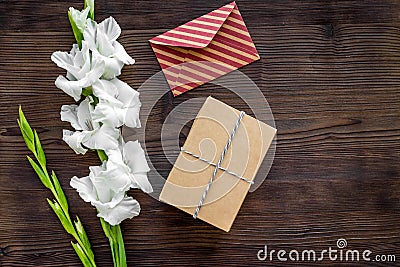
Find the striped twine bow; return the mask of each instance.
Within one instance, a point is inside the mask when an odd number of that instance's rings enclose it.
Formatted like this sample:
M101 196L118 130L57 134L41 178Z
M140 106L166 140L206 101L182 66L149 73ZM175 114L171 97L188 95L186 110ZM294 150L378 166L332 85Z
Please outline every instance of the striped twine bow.
M199 202L193 215L193 218L196 219L200 210L203 205L204 201L209 190L219 169L224 171L238 178L251 184L255 183L254 182L243 177L222 167L221 166L223 160L230 146L238 128L241 123L242 119L245 114L245 112L241 111L236 122L234 127L231 132L229 136L226 144L223 150L217 163L218 164L215 164L209 161L204 159L199 156L192 153L188 151L181 147L181 151L186 153L194 157L215 167L210 179L203 193Z

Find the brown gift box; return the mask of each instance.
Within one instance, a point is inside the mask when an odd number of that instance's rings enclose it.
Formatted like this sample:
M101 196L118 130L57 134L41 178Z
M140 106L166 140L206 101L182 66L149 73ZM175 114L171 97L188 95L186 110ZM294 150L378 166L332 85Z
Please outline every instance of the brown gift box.
M204 201L201 206L200 202L214 171L216 165L234 127L238 120L239 111L209 96L198 113L184 145L169 175L160 195L160 200L176 207L190 214L194 214L198 206L200 206L197 215L198 218L228 232L245 198L253 180L260 166L276 133L276 129L248 115L244 115L240 123L219 169L213 181L205 195Z

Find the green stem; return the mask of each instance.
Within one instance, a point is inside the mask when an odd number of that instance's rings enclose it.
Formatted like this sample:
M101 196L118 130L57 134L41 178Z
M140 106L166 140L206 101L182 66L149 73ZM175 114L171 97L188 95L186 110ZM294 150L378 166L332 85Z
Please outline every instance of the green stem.
M113 226L108 223L102 218L100 218L101 224L104 232L109 241L112 256L114 265L114 267L127 267L126 256L122 232L120 226L120 225Z
M102 150L96 150L99 158L102 162L107 160L108 158L108 157L104 151Z
M116 225L118 226L114 226L116 231L116 237L118 241L119 252L120 266L122 267L126 267L127 265L126 259L126 255L124 243L123 237L120 225Z

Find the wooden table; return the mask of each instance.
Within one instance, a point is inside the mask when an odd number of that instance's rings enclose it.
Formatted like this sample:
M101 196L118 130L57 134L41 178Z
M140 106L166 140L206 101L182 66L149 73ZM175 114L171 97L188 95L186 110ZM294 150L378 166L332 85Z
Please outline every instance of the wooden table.
M336 248L338 238L347 239L347 249L371 250L373 255L395 255L398 266L400 259L400 2L395 0L369 1L344 0L340 1L239 0L238 5L262 59L241 69L261 88L273 111L279 133L275 161L267 179L257 191L248 195L230 233L225 233L176 209L137 191L130 192L140 201L143 210L140 216L122 223L129 266L218 266L293 265L297 262L280 262L275 255L273 261L259 261L256 253L267 245L269 249L299 250ZM0 266L81 266L70 244L71 238L63 230L45 200L51 196L33 172L25 157L28 153L16 123L18 106L21 104L32 126L38 130L48 157L48 166L56 171L69 200L72 214L78 214L86 226L99 266L112 266L109 247L93 208L82 201L69 184L71 176L87 176L88 166L100 163L93 152L79 157L61 140L62 129L69 127L68 123L60 122L60 106L74 101L54 86L54 79L63 72L50 61L51 52L58 50L68 50L74 41L66 14L69 6L81 8L83 1L8 1L0 0L0 160ZM137 63L124 68L122 79L135 88L161 69L148 43L150 38L228 3L224 1L112 1L100 0L95 2L98 22L111 15L117 19L123 30L120 41ZM174 99L169 93L160 100L151 117L152 126L146 145L151 159L157 162L158 170L167 174L171 167L164 159L159 143L161 126L165 117L176 105L192 98L212 95L237 108L247 110L241 101L225 88L213 88L205 85ZM375 262L368 262L369 266L395 266L396 263ZM298 261L298 265L310 266L322 263ZM343 264L325 257L324 264Z

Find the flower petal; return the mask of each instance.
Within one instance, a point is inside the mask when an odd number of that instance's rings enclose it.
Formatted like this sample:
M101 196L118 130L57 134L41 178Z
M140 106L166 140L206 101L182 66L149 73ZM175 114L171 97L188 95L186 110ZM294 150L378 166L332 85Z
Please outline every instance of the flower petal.
M147 174L145 173L150 169L146 169L146 172L137 173L132 173L131 168L127 165L125 160L124 160L120 149L116 149L107 151L108 160L106 164L107 164L107 169L116 169L115 175L119 177L123 177L127 176L131 183L131 188L138 188L142 190L147 193L153 192L152 187L147 178ZM132 147L132 150L141 149L140 144L139 147ZM143 163L147 166L147 162ZM137 164L143 164L142 162Z
M131 169L132 173L137 173L148 172L150 169L147 163L147 161L145 157L144 151L138 141L128 141L123 147L123 158L126 163L129 167Z
M141 126L140 118L139 115L140 109L140 105L135 106L130 108L129 107L125 114L124 124L129 127L134 128L140 128Z
M78 106L76 105L63 105L61 108L61 113L60 111L61 119L62 121L66 121L71 123L71 126L76 130L83 130L79 123L77 114L77 110Z
M127 54L127 53L122 45L117 41L115 41L113 45L114 45L114 56L125 64L130 65L135 63L135 60Z
M96 51L93 51L93 55L96 55L101 58L102 62L103 60L105 64L105 68L103 72L101 77L108 80L112 79L121 74L122 67L124 66L123 62L115 58L108 57L101 55Z
M113 127L119 127L123 125L126 112L126 109L121 108L112 103L108 103L108 101L100 100L100 101L96 106L94 112L92 113L92 117L94 122L99 122L104 123Z
M56 51L51 55L51 59L57 66L66 70L74 66L73 55L72 57L69 53L60 51Z
M130 175L130 176L132 183L131 188L136 188L141 190L146 193L152 193L153 191L152 185L151 184L148 179L146 171L142 173L135 173Z
M86 74L84 78L87 82L87 85L84 86L86 87L93 84L94 83L102 76L105 71L106 67L106 62L100 57L98 57L94 54L92 54L92 69L88 72Z
M117 148L118 146L118 140L117 140L120 134L120 132L117 128L106 126L108 125L102 125L101 127L93 131L89 132L85 139L82 140L82 144L89 148L94 149L108 150Z
M83 139L85 139L87 134L83 132L74 132L67 130L63 130L63 140L74 150L76 154L84 154L88 151L81 144Z
M114 96L125 105L124 106L128 107L136 104L139 99L139 92L138 92L131 87L126 83L122 81L117 78L110 80L110 83L116 88L117 92L118 93Z
M97 23L89 18L88 17L86 27L83 33L84 39L86 41L89 48L92 51L97 49L96 44L96 43Z
M108 102L112 102L116 104L120 104L120 101L116 99L117 94L118 96L118 91L115 85L109 81L103 79L99 79L92 85L93 93L95 96L102 100L107 100Z
M140 211L140 206L137 200L136 200L131 197L125 197L119 204L112 209L103 209L99 208L99 212L97 216L102 218L107 222L112 225L118 225L124 220L128 218L132 218L139 215Z
M89 168L91 176L92 175L96 176L100 175L100 173L106 170L106 161L105 161L101 164L103 165L97 166L90 166Z
M113 42L109 40L105 34L98 29L97 32L96 39L96 43L97 49L100 54L104 56L109 57L113 56L114 52L114 48L112 43Z
M96 189L98 201L110 208L115 207L124 197L127 190L130 186L130 179L125 179L119 176L113 176L113 173L107 170L103 172L96 176L89 175L93 184Z
M94 109L93 105L92 107L93 100L91 96L88 96L83 100L77 108L77 118L82 129L88 131L92 131L99 128L101 126L97 123L93 123L91 115Z
M101 22L98 26L98 30L103 33L104 33L110 42L114 42L120 36L121 32L121 28L113 17L109 17Z
M62 90L67 94L74 98L75 101L79 101L81 97L82 89L83 87L87 87L85 85L85 81L70 81L65 78L65 77L60 75L55 81L55 85Z
M115 168L114 166L110 166L108 162L104 162L103 166L106 166L106 169L98 171L91 170L90 177L93 184L97 192L98 200L106 206L112 208L120 202L124 197L126 191L130 188L131 182L129 177L119 168Z
M130 169L130 176L132 180L132 188L138 188L147 193L151 193L153 190L151 185L147 177L147 173L150 169L144 154L144 151L140 145L138 141L129 141L124 145L123 150L123 157L124 161Z
M121 135L118 140L119 144L118 148L105 151L108 158L108 163L111 161L115 163L116 164L124 164L123 160L122 151L123 146L125 143L123 139L122 135Z
M96 201L97 195L96 191L88 175L85 177L79 178L75 176L71 179L70 183L71 187L72 187L77 190L80 196L85 202L89 202Z
M125 108L124 113L123 124L129 127L136 128L140 128L141 126L139 117L139 113L141 105L139 97L139 92L138 92L132 88L126 83L116 78L110 81L117 89L118 91L117 99L123 102Z

